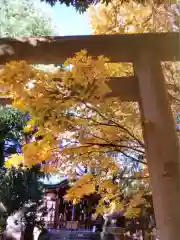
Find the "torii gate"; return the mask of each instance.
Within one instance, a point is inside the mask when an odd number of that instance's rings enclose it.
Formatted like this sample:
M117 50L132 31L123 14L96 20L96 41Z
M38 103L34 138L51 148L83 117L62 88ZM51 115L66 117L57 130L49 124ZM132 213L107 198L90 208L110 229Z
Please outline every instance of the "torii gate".
M149 170L151 179L154 206L157 225L160 232L160 240L180 240L180 168L179 145L174 122L168 98L165 82L161 67L160 61L180 61L179 42L179 33L149 33L147 34L109 35L61 37L32 38L10 39L0 39L0 66L11 60L24 60L31 64L56 64L63 63L65 59L71 56L82 49L86 49L90 55L94 56L103 55L110 58L111 62L133 62L135 75L130 77L114 78L110 81L113 96L120 97L121 100L128 101L135 101L139 103L142 117L142 124ZM9 100L5 98L1 98L1 104L6 104Z

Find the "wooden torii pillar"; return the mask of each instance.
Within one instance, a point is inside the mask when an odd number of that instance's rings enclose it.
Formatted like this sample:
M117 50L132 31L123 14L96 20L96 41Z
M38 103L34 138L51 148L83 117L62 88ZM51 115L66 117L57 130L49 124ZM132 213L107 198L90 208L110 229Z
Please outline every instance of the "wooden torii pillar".
M164 33L158 34L156 33L152 34L118 35L110 35L62 37L32 38L10 39L0 39L0 66L11 60L24 60L31 64L55 64L63 63L65 59L71 56L82 49L86 49L93 56L103 55L109 57L112 62L133 62L135 75L130 77L114 78L109 83L112 89L113 96L118 96L121 100L128 101L135 101L139 102L141 113L144 138L153 194L153 200L157 225L160 236L160 240L180 240L180 161L179 146L175 124L168 99L167 91L164 78L161 67L161 61L180 61L179 42L179 33ZM8 102L7 98L2 98L3 105Z
M160 240L171 240L169 239L178 240L180 237L180 208L178 207L180 200L180 165L179 144L176 132L176 129L169 102L168 101L168 95L162 70L159 59L154 59L152 53L144 52L134 63L135 72L138 78L140 97L140 105L145 144L149 170L151 179L151 183L153 195L153 201L157 225L160 232Z

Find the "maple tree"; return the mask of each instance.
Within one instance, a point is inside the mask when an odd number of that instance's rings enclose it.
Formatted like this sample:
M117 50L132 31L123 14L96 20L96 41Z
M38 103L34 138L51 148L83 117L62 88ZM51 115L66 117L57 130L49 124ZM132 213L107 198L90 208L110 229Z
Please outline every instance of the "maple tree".
M42 171L56 171L74 178L77 174L77 168L83 166L88 169L88 173L82 176L67 193L66 199L73 200L75 204L83 196L97 192L102 196L97 211L103 213L120 209L127 217L133 217L138 215L140 211L139 205L145 202L144 194L149 192L148 170L145 155L145 149L141 129L138 104L122 102L116 98L103 98L110 90L107 85L109 76L131 75L133 71L131 64L110 64L107 59L101 56L96 59L87 55L86 51L82 51L66 61L63 68L59 68L54 71L44 71L34 66L30 66L24 62L13 62L6 64L0 78L1 83L8 89L8 93L14 100L13 105L25 112L29 112L31 119L26 126L25 131L35 131L35 141L23 146L23 155L15 155L6 162L6 167L21 163L28 167L40 163L44 164ZM124 9L116 0L107 6L100 5L90 9L92 16L91 22L96 34L107 33L130 33L173 30L178 28L178 17L174 15L174 10L162 5L156 10L150 5L142 5L132 2L124 5ZM178 76L176 70L179 65L170 63L163 63L169 94L173 109L177 112L179 107L179 89ZM136 188L131 188L136 179ZM154 18L154 11L157 11ZM163 25L166 19L167 24ZM156 24L153 19L157 19Z
M92 6L90 9L91 23L95 34L137 33L173 31L174 30L178 31L179 27L179 13L175 10L179 9L179 5L165 6L167 5L160 5L159 8L154 9L152 4L140 5L133 1L122 6L119 1L113 1L107 6L100 4L97 6ZM120 137L123 131L122 126L129 130L132 139L129 138L129 134L126 132L128 137L125 142L126 147L135 140L139 143L135 148L143 152L135 153L135 149L128 149L126 152L124 147L123 149L123 153L120 158L120 154L116 155L119 160L123 155L136 162L141 162L141 166L146 164L145 160L141 161L144 156L144 147L141 134L139 114L138 110L134 104L123 103L118 101L117 105L113 105L111 101L110 105L106 104L106 110L103 111L104 106L99 107L98 112L101 116L101 121L104 117L109 128L103 128L105 134L100 138L106 141L106 147L108 146L107 142L110 144L108 150L112 150L114 147L114 153L122 152L116 144L122 141ZM176 117L179 110L179 74L177 70L179 66L179 63L163 63L163 67L172 106L175 116ZM137 216L141 209L137 207L141 201L145 203L145 196L149 190L149 185L147 180L142 180L134 193L128 209L126 208L125 215L129 217ZM119 76L125 75L127 76L133 74L133 70L130 64L109 64L108 67L112 75ZM87 194L86 181L79 181L69 191L67 196L72 200L84 195L82 194ZM123 190L121 194L118 194L116 207L114 207L114 210L118 211L118 207L124 210L126 203L122 197L122 193L126 192L122 186L118 190ZM106 195L99 191L102 197L102 200L97 211L103 212L103 202L111 195L106 194ZM148 177L148 173L147 166L145 166L144 171L140 172L134 173L135 177L138 181L138 174L142 177ZM109 186L104 175L104 179L98 175L97 184L101 188L101 183L104 184L103 179L107 183L106 190ZM116 176L119 181L120 182L124 181L122 173L122 166L119 174ZM124 114L130 114L134 113L129 120L127 117L123 123L122 116ZM102 149L102 145L98 144L101 148L97 151L107 151ZM90 184L96 185L94 178ZM111 205L110 208L107 208L107 212L113 209ZM88 187L94 192L95 187ZM120 116L116 115L120 108ZM114 204L111 197L109 203ZM132 173L126 178L131 179ZM132 187L130 184L128 190L131 191ZM126 162L125 165L130 165L130 162ZM110 206L106 203L104 207L108 207ZM145 189L145 184L142 188L143 183L147 184ZM142 197L138 200L137 195ZM117 122L120 117L122 121ZM113 141L114 146L110 145ZM111 125L114 122L116 126ZM95 189L98 193L98 188ZM116 127L113 130L112 127ZM114 192L114 198L116 195Z
M139 4L135 1L128 2L122 5L119 1L114 0L107 6L100 4L97 6L92 6L89 10L91 24L95 34L115 34L120 33L124 34L133 33L160 32L175 31L179 31L179 22L180 18L179 9L179 2L169 5L161 4L157 7L154 6L153 1L145 4ZM179 92L180 88L179 81L179 63L170 63L164 62L162 64L169 94L169 97L175 118L177 118L179 111ZM132 71L127 64L111 64L112 72L115 68L115 75L121 75L123 71L127 75L132 74ZM136 123L132 123L134 127L135 131L139 131L139 127ZM129 208L130 212L131 218L135 209ZM142 191L139 187L137 193L142 193L141 197L143 195ZM136 194L132 196L132 202L136 198ZM149 183L146 190L148 191ZM136 203L138 206L138 201ZM148 170L146 167L146 171Z
M179 9L179 2L170 5L162 4L157 7L154 6L153 2L148 2L144 5L139 3L138 5L136 1L132 1L128 3L124 3L123 6L118 1L114 0L107 6L100 4L97 6L92 6L89 10L90 20L95 34L99 34L136 33L156 32L179 31L179 22L180 18ZM164 62L162 65L166 81L172 108L173 109L174 117L177 118L179 111L179 92L180 88L179 81L179 63L171 63ZM115 72L116 75L122 74L123 71L127 75L132 74L132 69L130 69L124 64L115 64L115 68L112 64L111 66L112 70L116 69ZM135 209L129 208L130 212L131 218ZM134 124L134 128L137 132L138 129L136 124ZM136 195L132 195L132 201L134 201ZM140 187L137 192L142 193ZM141 196L145 197L146 196L142 194ZM147 192L150 185L148 185ZM136 204L139 202L137 200Z
M85 192L80 189L74 200L77 201L80 197L94 192L97 186L105 186L101 189L111 186L110 192L105 192L102 196L113 203L119 202L119 184L115 182L122 171L128 173L132 172L131 168L127 169L123 169L123 164L120 164L120 159L129 158L136 162L147 165L144 160L140 160L139 155L144 155L144 145L141 139L140 124L138 121L138 113L134 111L134 118L132 110L137 108L132 104L122 103L120 106L117 99L106 100L102 98L109 90L106 84L108 80L109 65L106 64L107 59L100 57L95 59L87 55L84 50L73 58L68 60L65 65L72 64L73 67L65 70L60 69L55 72L47 72L28 65L24 62L12 62L6 65L1 76L1 81L4 86L9 88L9 92L14 101L13 105L24 111L28 111L33 120L30 120L25 130L32 131L36 126L37 130L35 136L40 136L40 140L24 145L23 150L23 155L19 156L13 155L6 163L6 167L21 163L28 167L41 163L47 162L46 171L51 171L58 170L73 177L76 175L76 167L81 166L86 166L94 173L89 175L92 182L84 188ZM134 127L132 124L135 120L137 116L137 127L139 124L139 131L134 132ZM80 182L86 182L86 174ZM111 179L107 182L107 176Z

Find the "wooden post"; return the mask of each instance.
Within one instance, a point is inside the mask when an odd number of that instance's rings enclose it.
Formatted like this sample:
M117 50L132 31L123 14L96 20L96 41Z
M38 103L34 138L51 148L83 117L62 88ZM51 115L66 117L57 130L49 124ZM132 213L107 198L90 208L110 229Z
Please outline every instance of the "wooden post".
M150 53L146 51L141 51L141 52L134 63L134 67L135 73L138 79L140 95L140 106L142 117L142 121L147 158L151 181L155 214L157 226L159 232L160 240L176 240L180 239L180 188L179 145L174 121L170 105L168 101L168 96L165 84L165 81L159 59L153 58L153 52Z

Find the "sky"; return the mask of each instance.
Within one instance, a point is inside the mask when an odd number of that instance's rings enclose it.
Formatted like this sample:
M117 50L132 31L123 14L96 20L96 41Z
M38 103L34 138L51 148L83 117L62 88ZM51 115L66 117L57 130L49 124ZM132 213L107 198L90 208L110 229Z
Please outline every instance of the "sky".
M87 13L81 15L78 13L76 11L73 7L67 7L64 5L56 4L52 9L53 13L53 17L54 21L58 23L60 26L60 33L62 29L62 35L84 35L91 34L91 28L89 24Z
M45 3L39 2L38 4L40 8L41 8L45 11L47 11L50 16L51 16L53 21L57 27L58 35L66 35L64 36L73 35L87 35L92 33L92 31L89 22L88 15L87 13L81 14L80 14L72 7L68 7L67 8L65 4L60 4L58 3L53 7Z

